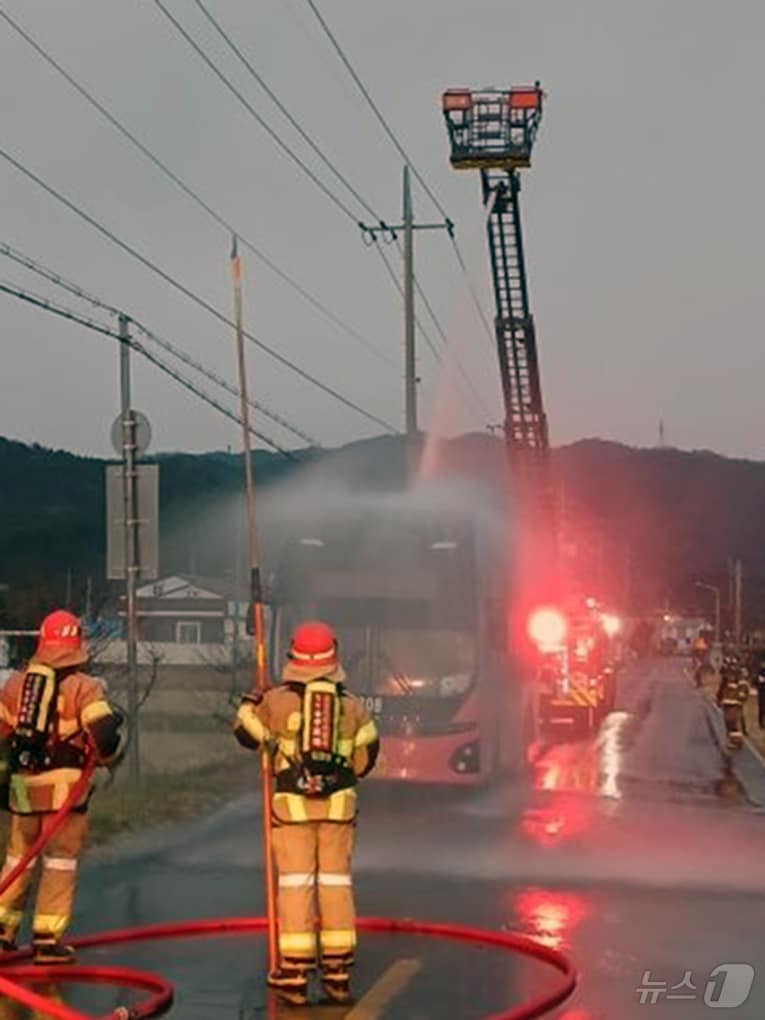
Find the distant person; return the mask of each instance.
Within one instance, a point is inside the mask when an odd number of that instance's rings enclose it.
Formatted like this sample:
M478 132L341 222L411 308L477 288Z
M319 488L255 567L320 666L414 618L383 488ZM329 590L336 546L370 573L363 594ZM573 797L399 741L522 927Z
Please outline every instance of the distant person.
M78 619L66 611L55 611L43 620L35 653L25 669L12 674L0 694L0 738L6 750L8 774L7 804L12 816L3 875L9 874L37 839L48 816L62 806L80 777L89 752L104 764L118 751L120 722L107 702L101 683L83 671L89 657ZM87 833L87 809L90 791L86 791L57 834L51 839L40 857L41 874L32 924L33 962L45 965L67 964L74 960L74 950L62 941L71 919L78 863ZM0 951L14 951L34 873L34 864L0 896Z
M356 785L374 766L380 749L377 729L361 701L344 688L345 673L341 665L335 633L326 624L314 621L301 624L294 632L280 684L262 695L244 696L236 719L235 734L241 745L256 750L264 744L273 752L275 783L273 803L275 859L278 871L279 969L268 976L268 983L286 1001L297 1006L307 1003L308 979L317 962L317 916L323 987L328 998L341 1004L350 1001L350 972L357 943L351 869L356 813Z
M696 682L696 686L701 686L701 681L703 672L707 665L709 649L708 643L700 632L693 641L691 650L692 662Z

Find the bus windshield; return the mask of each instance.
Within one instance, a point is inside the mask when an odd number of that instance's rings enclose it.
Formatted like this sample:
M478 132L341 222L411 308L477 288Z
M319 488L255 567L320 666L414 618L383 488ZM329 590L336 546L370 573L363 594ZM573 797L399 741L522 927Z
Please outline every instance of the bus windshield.
M360 612L357 604L352 613L342 613L340 605L324 606L285 607L280 614L280 646L286 651L290 632L300 618L325 618L336 630L349 689L358 694L395 697L446 698L464 695L472 684L476 671L476 641L471 628L438 626L433 619L418 618L416 611L409 620L406 614L388 612L376 613Z
M471 685L475 670L475 643L472 634L460 631L429 628L383 627L371 625L363 628L339 628L344 663L352 690L362 694L391 696L450 697L463 695Z

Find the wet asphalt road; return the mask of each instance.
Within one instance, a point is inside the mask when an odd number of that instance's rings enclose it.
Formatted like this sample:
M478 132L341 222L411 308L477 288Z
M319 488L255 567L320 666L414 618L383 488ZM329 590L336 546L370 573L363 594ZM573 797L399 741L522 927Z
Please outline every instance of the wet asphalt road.
M735 1009L718 1009L719 1015L751 1020L765 1016L765 817L727 778L702 697L693 688L681 663L665 660L634 667L623 677L616 710L605 722L596 741L553 747L541 753L533 777L516 778L480 792L443 795L367 786L357 852L357 895L362 914L422 918L527 932L570 953L582 974L576 997L554 1015L560 1020L590 1020L662 1017L685 1020L711 1015L703 997L712 971L721 965L748 963L757 973L747 1002ZM76 923L80 932L177 919L260 913L259 822L255 797L225 807L213 818L147 839L91 862L84 870ZM545 987L550 975L541 964L507 957L497 952L409 938L374 936L364 940L355 977L359 999L397 960L411 961L399 992L382 1011L320 1008L278 1014L335 1020L478 1018L518 1002ZM199 1020L264 1017L263 946L253 938L226 938L90 953L88 959L148 967L173 979L179 991L173 1018ZM72 993L71 1000L98 1012L125 1000L123 995L102 991Z

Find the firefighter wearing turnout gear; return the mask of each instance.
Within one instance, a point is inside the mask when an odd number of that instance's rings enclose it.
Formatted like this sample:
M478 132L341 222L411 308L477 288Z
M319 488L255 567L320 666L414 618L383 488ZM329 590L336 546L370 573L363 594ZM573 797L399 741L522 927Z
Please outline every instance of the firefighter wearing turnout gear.
M264 745L272 754L275 783L273 800L274 850L278 875L279 969L267 979L283 998L294 1004L306 1003L309 977L317 962L317 927L323 986L328 998L336 1002L350 1001L350 968L353 963L356 937L351 867L356 811L356 783L373 769L379 750L378 730L360 700L346 690L334 631L322 622L306 622L295 629L280 684L263 695L243 698L234 729L240 743L254 750Z
M750 693L750 688L747 671L740 668L737 661L724 663L720 676L720 682L716 697L717 702L723 713L729 744L734 748L740 747L746 734L746 725L744 713L744 707L748 700Z
M40 834L47 817L62 806L81 776L88 754L94 754L98 763L107 764L120 747L119 721L106 700L102 683L82 671L89 657L77 618L64 610L47 615L41 626L36 652L24 670L12 674L0 694L0 736L7 761L8 781L6 805L12 814L7 853L1 878L13 870ZM40 857L41 874L32 924L34 961L45 965L73 962L74 952L62 940L71 918L78 862L87 834L87 805L91 791L86 791L57 834L51 839ZM37 861L0 896L0 949L13 952Z

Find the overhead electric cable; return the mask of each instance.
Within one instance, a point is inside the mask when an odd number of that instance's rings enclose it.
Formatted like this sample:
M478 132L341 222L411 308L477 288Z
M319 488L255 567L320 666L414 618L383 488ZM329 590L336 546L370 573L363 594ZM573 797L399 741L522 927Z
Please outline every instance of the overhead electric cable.
M289 122L324 163L349 191L364 209L379 223L382 230L388 229L379 214L326 156L316 142L312 139L264 80L241 50L209 11L201 0L194 1L210 23ZM317 184L317 178L255 110L175 17L167 9L161 0L154 0L155 4L205 63L268 132L281 148L289 154L311 178ZM364 225L334 196L335 203L365 232ZM325 187L321 186L325 193L332 197ZM417 171L413 168L415 175L419 178ZM448 220L448 216L443 212L444 217ZM401 151L406 160L406 154Z
M336 177L349 191L359 203L380 225L383 230L387 227L379 214L337 168L274 92L255 68L252 63L206 6L203 0L194 0L197 7L258 84L266 93L300 136ZM415 278L415 287L444 343L449 344L430 302L419 282ZM461 363L458 369L469 386L472 396L482 404L476 389ZM428 339L428 343L437 358L432 342ZM453 233L450 228L450 237L454 243ZM448 220L448 216L443 212L444 217Z
M483 424L485 418L488 413L470 378L459 361L455 360L456 366L463 380L469 388L469 392L461 391L460 394L467 407L467 398L470 397L475 400L473 412L478 408L477 419ZM415 315L415 324L420 334L425 341L434 357L440 366L444 367L443 357L437 348L429 331L425 329L420 318ZM379 242L376 242L376 247L388 274L401 297L404 296L403 286ZM440 334L443 344L448 348L448 338L425 295L415 279L415 286Z
M83 288L3 242L0 242L0 253L71 294L114 316L118 316L124 312L88 292ZM237 398L239 397L239 390L224 378L208 368L171 342L160 337L132 315L127 315L131 322L146 338L151 340L184 363ZM248 397L249 405L294 435L312 446L321 446L316 440L282 416L257 400Z
M161 0L154 0L154 3L206 65L243 106L279 147L311 180L334 205L338 208L355 224L360 227L361 223L346 203L335 194L292 149L278 134L207 54L204 50L167 8Z
M57 304L49 299L38 296L11 284L0 282L0 291L62 318L83 326L92 331L118 340L122 339L117 331L96 321ZM133 337L128 340L130 347L179 383L190 392L241 426L239 416L165 362ZM282 447L267 435L251 426L251 433L275 450L290 459L295 459L293 454Z
M208 21L243 65L251 76L264 91L303 140L364 209L383 226L381 219L377 213L358 190L328 157L276 94L256 69L252 62L235 42L201 0L193 0Z
M444 219L453 226L453 222L444 207L406 151L372 97L370 92L356 71L326 20L319 10L315 0L306 0L327 38L396 150L409 166L413 175ZM495 338L472 282L457 238L452 228L449 232L454 253L461 271L465 279L476 309L492 342Z
M342 48L339 42L313 0L306 0L319 23L324 33L348 72L352 78L389 139L405 163L409 165L414 176L445 220L452 222L444 207L427 183L401 144Z
M76 79L17 22L6 12L0 9L0 17L50 66L119 133L131 144L169 180L230 235L237 233L242 244L257 258L305 300L309 304L345 333L363 346L374 356L394 368L398 367L395 362L366 337L335 313L277 264L260 248L245 236L218 212L153 152Z
M4 149L0 148L0 156L30 180L113 243L222 323L233 329L233 321L118 236L46 182ZM246 330L244 335L253 343L277 361L308 382L373 423L395 434L396 430L390 423L368 411L333 388L322 382Z

